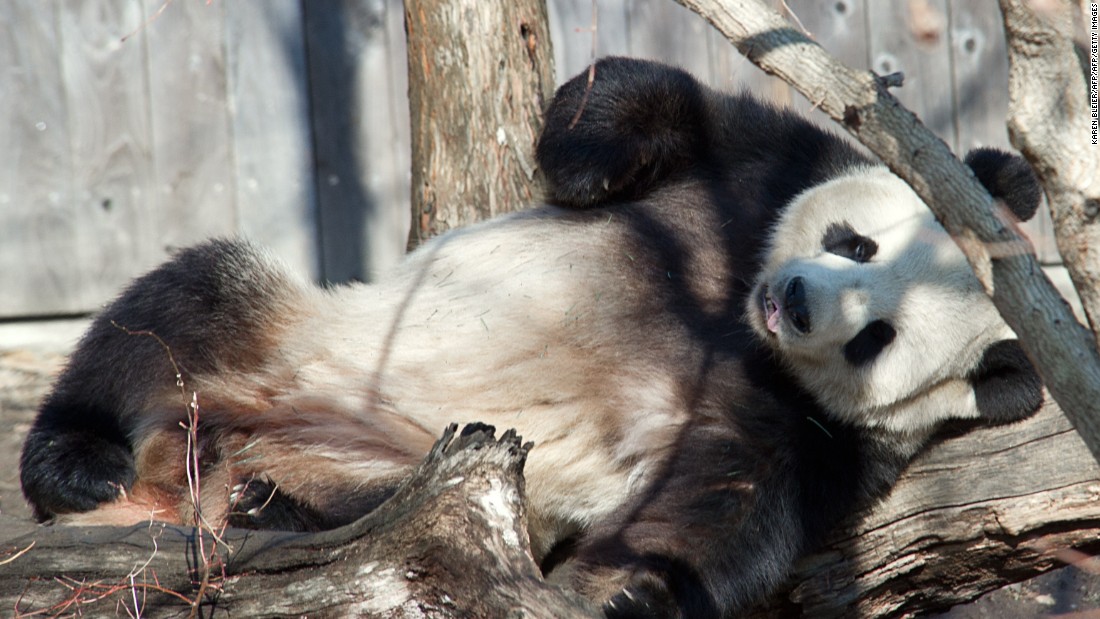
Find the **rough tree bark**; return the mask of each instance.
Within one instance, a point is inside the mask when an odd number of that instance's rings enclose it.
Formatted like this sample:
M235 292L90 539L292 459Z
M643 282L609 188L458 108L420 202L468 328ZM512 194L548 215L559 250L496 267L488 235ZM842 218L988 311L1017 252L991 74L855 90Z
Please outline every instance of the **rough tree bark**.
M78 601L84 614L125 616L137 599L146 617L188 615L193 600L202 600L204 616L248 617L282 615L394 617L417 616L444 617L479 616L573 617L590 613L583 605L540 580L527 546L521 470L525 450L513 436L492 442L482 437L450 443L444 438L396 496L378 510L343 529L312 535L229 530L220 536L223 545L204 535L205 555L217 550L205 594L199 592L203 571L194 530L157 524L122 528L36 527L24 521L0 520L0 611L51 616L74 612ZM796 611L807 616L877 618L944 608L1058 565L1059 549L1100 550L1100 470L1062 414L1051 405L1033 419L1009 427L983 428L950 437L917 459L889 498L821 551L801 561L789 586L761 616L789 616Z
M829 542L826 548L800 562L788 589L776 604L778 610L796 608L803 617L905 617L970 601L985 593L1034 576L1070 561L1065 549L1100 553L1100 471L1081 439L1053 403L1029 420L1009 427L974 431L948 439L916 460L886 500Z
M1039 3L1020 0L1000 0L1009 51L1010 71L1009 92L1010 98L1008 127L1012 143L1031 163L1045 188L1054 224L1057 245L1080 297L1089 323L1095 335L1100 323L1100 166L1100 147L1091 144L1090 111L1087 98L1088 88L1073 46L1074 19L1068 2L1040 7Z
M453 228L527 206L537 199L533 187L536 171L532 148L541 128L541 112L554 91L554 71L545 0L511 0L507 2L483 2L479 0L405 0L408 47L409 86L412 145L412 222L408 245L411 250L423 240Z
M218 536L192 529L153 524L130 527L43 527L0 546L0 608L17 616L64 615L199 616L450 617L584 617L592 612L578 600L542 580L528 546L522 469L528 448L511 432L496 440L490 431L478 430L457 436L452 426L390 502L358 521L340 529L311 535L229 530Z
M914 188L956 240L1006 322L1013 328L1051 393L1082 436L1094 457L1100 460L1100 356L1093 333L1074 319L1071 309L1042 270L1031 247L1012 222L992 206L992 198L947 147L889 93L883 79L867 71L856 71L841 63L761 0L676 0L708 20L758 67L787 81L880 158L890 169ZM1051 88L1026 93L1027 97L1047 95L1076 102L1049 107L1065 117L1087 113L1086 90L1079 76L1080 90ZM1066 175L1047 168L1048 177L1069 185L1072 192L1080 192L1086 203L1095 205L1100 184L1095 179L1095 164L1089 174ZM1043 21L1034 14L1033 2L1003 3L1020 5L1018 12L1006 13L1006 20L1029 19L1026 24L1008 27L1025 35L1036 30ZM1016 57L1032 52L1034 46L1018 41L1011 45ZM1041 3L1056 12L1073 10L1068 2ZM1069 132L1062 128L1050 139L1056 142ZM1048 24L1043 36L1058 37ZM1080 148L1068 151L1081 156ZM1054 213L1056 222L1065 215Z

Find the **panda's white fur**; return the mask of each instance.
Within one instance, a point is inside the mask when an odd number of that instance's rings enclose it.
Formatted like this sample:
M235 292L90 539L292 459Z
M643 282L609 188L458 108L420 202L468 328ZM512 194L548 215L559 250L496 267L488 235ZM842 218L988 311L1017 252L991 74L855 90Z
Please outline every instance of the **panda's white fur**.
M854 422L902 433L926 434L945 418L970 418L979 416L969 375L991 343L1014 337L970 269L962 252L911 188L882 166L863 168L805 191L790 204L776 224L746 315L760 338L775 347L797 377L831 409ZM766 291L778 291L793 277L804 278L808 305L814 323L810 333L802 333L787 320L779 320L777 332L767 328ZM871 364L855 367L843 358L843 347L874 319L894 325L922 325L898 330L895 340ZM821 244L829 226L843 222L878 245L876 254L865 264L831 252Z
M397 443L418 461L448 422L480 422L517 430L536 445L526 463L533 551L541 559L562 536L607 516L647 483L680 424L689 416L671 381L638 350L631 354L620 331L632 293L619 265L601 255L622 230L613 213L599 227L562 227L542 220L556 216L553 209L504 217L431 242L413 255L394 273L369 286L307 291L312 309L284 340L309 346L279 364L296 370L294 394L341 393L343 416L360 419L365 433L401 436ZM371 460L356 450L333 457L342 460ZM623 436L611 451L601 442L609 434ZM285 404L300 411L310 406L291 399Z
M217 240L189 249L135 282L94 321L39 413L20 462L24 491L39 518L84 522L190 521L194 516L185 473L188 404L197 403L205 518L258 528L319 529L350 522L388 498L449 423L484 423L514 429L533 444L525 469L531 547L548 576L602 604L608 616L725 617L741 612L774 590L798 555L813 548L837 523L881 496L935 428L947 418L1019 419L1041 403L1041 384L951 240L908 186L834 137L788 112L705 89L683 71L644 61L609 59L598 63L593 84L583 74L562 87L548 110L537 156L548 181L549 204L449 233L425 244L381 281L323 289L289 276L271 256L241 240ZM1037 202L1034 178L1018 158L989 151L968 159L982 183L1027 218Z

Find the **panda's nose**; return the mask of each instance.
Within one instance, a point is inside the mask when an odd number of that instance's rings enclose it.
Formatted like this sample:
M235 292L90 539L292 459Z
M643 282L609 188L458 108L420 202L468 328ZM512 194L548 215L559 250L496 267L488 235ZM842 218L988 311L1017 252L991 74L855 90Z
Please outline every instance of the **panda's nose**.
M804 280L799 276L791 279L787 284L784 295L784 310L789 320L796 330L803 334L808 334L811 330L810 314L806 304L806 292Z

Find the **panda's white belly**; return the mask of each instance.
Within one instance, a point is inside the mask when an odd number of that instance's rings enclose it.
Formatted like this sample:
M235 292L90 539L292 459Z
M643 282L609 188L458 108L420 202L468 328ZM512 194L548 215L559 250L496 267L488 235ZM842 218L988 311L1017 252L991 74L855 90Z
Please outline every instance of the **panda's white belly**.
M619 344L629 290L616 288L616 265L607 262L605 243L614 242L614 228L547 229L553 234L542 247L532 234L515 234L503 226L498 235L489 228L439 247L426 247L411 257L398 277L377 284L338 291L339 300L323 313L328 324L319 351L340 351L334 362L350 372L348 378L365 412L380 405L386 413L424 429L424 437L437 437L448 423L482 422L496 426L499 432L513 427L525 440L535 442L525 468L534 554L540 558L555 541L602 518L638 493L660 467L677 427L687 416L670 376ZM317 372L330 377L341 368L325 367ZM332 323L333 309L340 309L340 322Z

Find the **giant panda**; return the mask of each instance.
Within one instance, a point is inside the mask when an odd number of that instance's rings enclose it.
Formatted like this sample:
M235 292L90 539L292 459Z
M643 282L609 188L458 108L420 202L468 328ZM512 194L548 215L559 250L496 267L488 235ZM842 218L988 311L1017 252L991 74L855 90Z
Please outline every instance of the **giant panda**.
M242 240L213 240L184 251L133 283L96 318L38 413L21 456L22 489L39 519L82 523L191 522L185 467L189 406L199 408L197 436L205 518L244 527L313 530L346 524L384 502L448 424L480 422L513 429L534 443L526 467L531 548L548 578L584 594L612 617L729 617L762 600L781 583L798 556L814 548L833 527L886 493L902 469L948 418L1014 421L1035 412L1044 397L1036 373L948 235L906 183L835 136L789 111L706 88L682 70L648 61L610 57L562 86L549 106L536 154L547 184L545 204L448 233L423 244L391 274L373 283L322 288L297 280L264 251ZM1021 158L980 149L966 158L981 183L1019 220L1035 213L1039 185Z

